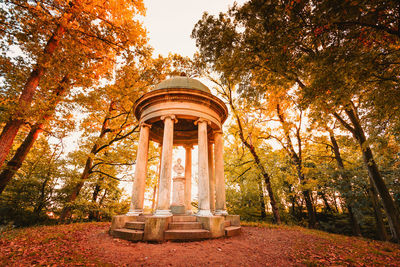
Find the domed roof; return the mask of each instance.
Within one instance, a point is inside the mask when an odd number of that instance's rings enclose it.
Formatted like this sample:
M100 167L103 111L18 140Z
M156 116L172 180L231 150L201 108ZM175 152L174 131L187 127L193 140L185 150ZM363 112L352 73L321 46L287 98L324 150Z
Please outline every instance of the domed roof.
M211 93L210 92L209 88L199 81L198 80L183 76L175 76L163 81L155 86L152 90L167 89L181 88L186 89L190 89L199 90L204 92Z

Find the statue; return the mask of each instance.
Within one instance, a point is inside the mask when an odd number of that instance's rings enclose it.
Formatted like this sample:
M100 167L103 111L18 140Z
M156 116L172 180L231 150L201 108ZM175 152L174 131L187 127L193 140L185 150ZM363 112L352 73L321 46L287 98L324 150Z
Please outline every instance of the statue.
M181 159L179 158L178 157L177 162L173 167L173 171L176 173L176 177L182 177L182 175L184 172L184 168L181 164Z
M171 210L173 214L182 214L185 212L184 201L185 179L184 174L183 176L185 170L181 163L182 162L180 158L178 158L176 163L173 167L173 171L177 174L176 175L173 179L173 190L172 199Z

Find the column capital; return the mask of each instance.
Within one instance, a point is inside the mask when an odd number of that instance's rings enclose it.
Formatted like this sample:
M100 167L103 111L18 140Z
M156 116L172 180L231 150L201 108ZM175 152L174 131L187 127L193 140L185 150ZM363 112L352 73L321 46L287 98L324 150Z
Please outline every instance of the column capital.
M196 126L198 123L205 122L209 125L211 125L211 122L208 120L204 118L201 118L201 117L197 119L194 123Z
M213 131L214 135L219 134L223 134L223 131L221 129Z
M150 124L148 124L144 122L140 122L139 125L141 127L146 127L151 128L152 125Z
M193 149L193 145L184 145L183 147L186 149L191 149L189 150Z
M159 118L163 121L167 118L169 118L175 123L179 122L178 121L178 120L175 115L164 115Z

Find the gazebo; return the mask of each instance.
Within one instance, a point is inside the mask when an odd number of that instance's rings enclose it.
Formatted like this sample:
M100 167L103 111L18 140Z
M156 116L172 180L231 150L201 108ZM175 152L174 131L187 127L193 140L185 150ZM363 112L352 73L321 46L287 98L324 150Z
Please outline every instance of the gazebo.
M198 80L180 76L176 76L161 82L135 102L134 113L139 122L140 132L130 210L127 214L114 217L110 232L115 236L132 240L162 241L166 239L188 239L213 238L225 235L232 235L240 233L240 223L239 216L229 215L226 210L222 126L229 114L225 103L212 94L208 88ZM145 214L143 209L148 157L149 140L161 144L161 159L159 175L157 206L154 214ZM186 152L185 159L184 177L175 177L173 189L174 200L171 206L172 154L174 146L183 146ZM198 145L198 212L193 215L191 203L192 171L192 163L191 152L194 145Z

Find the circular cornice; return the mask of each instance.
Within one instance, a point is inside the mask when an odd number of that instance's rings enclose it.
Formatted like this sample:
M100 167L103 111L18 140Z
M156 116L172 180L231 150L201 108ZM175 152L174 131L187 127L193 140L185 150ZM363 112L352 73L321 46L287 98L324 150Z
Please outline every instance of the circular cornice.
M199 104L209 108L216 112L220 118L221 124L223 124L227 118L228 114L228 110L224 102L210 93L205 91L188 89L186 88L169 88L165 89L159 89L148 92L137 100L134 105L134 113L137 118L140 122L142 113L148 108L155 104L162 103L170 102L189 103L187 104L194 103Z

